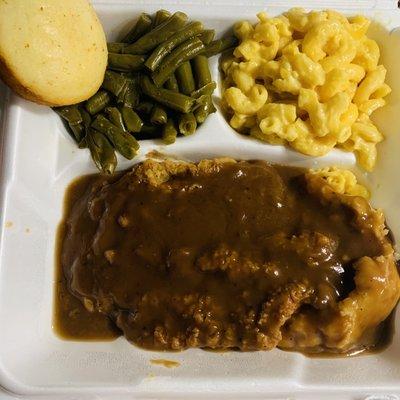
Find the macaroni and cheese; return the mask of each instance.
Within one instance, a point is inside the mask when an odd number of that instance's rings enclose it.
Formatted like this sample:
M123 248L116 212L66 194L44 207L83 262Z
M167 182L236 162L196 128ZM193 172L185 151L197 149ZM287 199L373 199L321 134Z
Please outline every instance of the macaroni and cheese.
M230 124L236 130L272 144L287 144L299 152L313 156L322 156L335 147L354 152L360 165L368 171L372 170L376 162L376 144L383 140L383 136L370 119L371 114L385 103L384 97L392 91L385 82L386 68L379 64L380 51L377 43L365 35L371 21L361 16L347 18L336 11L308 12L296 7L275 18L270 18L264 13L258 14L259 23L253 25L246 21L239 22L234 26L234 31L240 42L233 52L233 56L220 62L225 76L225 88L223 97L229 114Z
M348 170L335 167L326 167L320 169L314 170L310 170L310 173L320 176L329 186L335 193L348 195L353 196L359 196L365 198L369 200L370 194L367 188L358 182L356 177L353 172Z

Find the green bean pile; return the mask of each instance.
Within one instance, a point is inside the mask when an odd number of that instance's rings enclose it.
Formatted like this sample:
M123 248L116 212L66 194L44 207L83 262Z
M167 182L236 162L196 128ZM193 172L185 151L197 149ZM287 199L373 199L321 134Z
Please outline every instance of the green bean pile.
M237 45L236 39L232 37L214 40L215 31L204 29L203 24L197 21L189 22L186 14L178 11L172 15L167 10L160 10L152 17L145 13L141 14L134 25L120 42L108 43L108 64L103 83L99 91L86 101L75 105L53 108L62 118L80 148L89 148L93 160L99 170L107 174L113 174L117 164L115 150L127 159L131 159L136 155L139 148L138 140L161 138L165 144L173 144L179 135L189 136L195 132L198 125L204 122L208 115L216 111L211 96L216 86L209 69L208 58Z

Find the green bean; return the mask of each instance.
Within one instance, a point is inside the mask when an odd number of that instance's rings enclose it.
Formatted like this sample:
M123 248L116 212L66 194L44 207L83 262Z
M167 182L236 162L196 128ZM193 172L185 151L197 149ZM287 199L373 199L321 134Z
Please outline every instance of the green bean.
M107 107L105 110L105 114L106 112L107 116L112 123L119 128L125 131L126 129L124 123L123 118L120 111L115 107Z
M183 114L179 117L178 128L179 126L179 131L182 135L187 136L191 135L192 134L196 131L197 125L196 119L193 113L186 113L188 114Z
M151 82L150 78L146 76L142 76L141 83L141 87L143 92L154 100L174 110L182 112L187 113L191 111L194 104L194 100L188 96L166 89L157 87Z
M73 134L73 136L77 143L79 144L84 137L84 127L82 123L74 124L69 123L68 125Z
M211 95L214 91L216 87L216 83L213 81L205 85L199 89L191 93L191 97L194 98L199 98L204 95Z
M89 113L84 109L82 105L78 106L82 117L82 123L84 127L84 136L78 144L79 149L80 148L86 148L87 144L86 137L90 128L91 122L91 117Z
M190 62L188 60L176 69L175 74L178 84L180 92L186 95L190 95L195 89L195 83Z
M98 169L102 172L111 175L114 171L117 164L117 160L114 149L111 144L105 136L101 133L91 128L87 135L87 141L90 152L93 160Z
M145 61L145 57L141 55L124 54L108 53L108 68L112 70L119 71L135 71L140 70L143 66Z
M85 134L85 138L84 136L81 141L78 143L78 147L79 149L83 149L88 147L87 140L87 134Z
M177 32L173 34L170 38L165 41L161 42L155 50L154 50L145 63L145 66L151 70L151 71L155 71L162 61L173 49L190 38L200 33L203 29L203 25L199 22L192 22Z
M82 118L82 120L85 130L88 130L90 126L91 122L91 117L89 113L81 106L80 106L79 110L81 114Z
M140 132L139 133L135 133L134 135L137 140L146 140L157 139L161 138L162 134L162 127L154 125L146 124L144 124Z
M122 53L123 48L127 46L127 44L126 43L116 42L108 42L107 44L107 48L109 53Z
M193 68L194 74L196 81L197 89L201 88L206 85L212 82L212 80L211 73L209 67L208 58L205 56L200 54L195 57L192 61Z
M142 140L159 138L161 136L160 127L153 125L148 124L144 124L139 134L135 134L135 138L136 136Z
M154 82L157 86L161 86L175 71L180 65L194 57L204 50L204 46L202 42L197 38L191 38L179 46L175 49L168 55L164 59L159 67L156 71L152 73L152 78Z
M124 87L122 89L117 97L117 104L123 104L125 99L125 96L128 90L128 83L126 83Z
M171 144L175 142L178 133L174 122L172 118L170 118L164 126L163 129L162 134L162 138L165 144Z
M150 115L151 112L154 106L155 105L151 102L147 101L142 101L144 102L140 102L135 108L135 110L142 114L149 115Z
M166 111L161 106L157 105L155 105L152 110L150 118L150 122L154 125L164 125L167 121L168 117Z
M175 75L173 75L175 74L171 75L167 81L165 82L164 87L167 89L177 92L179 91L179 89L177 81Z
M103 90L99 90L99 91L86 101L85 106L87 111L92 115L96 114L102 110L110 103L111 99L109 93Z
M159 25L166 20L171 16L171 14L170 12L166 10L161 9L156 12L155 17L153 21L153 25L152 26L153 28Z
M123 39L122 42L128 43L132 43L144 35L149 31L150 31L152 25L152 21L151 16L145 13L142 13L135 24L126 35Z
M95 129L107 136L110 141L118 152L123 156L128 159L132 159L136 155L136 151L139 149L139 145L134 137L128 133L117 127L113 124L106 118L102 115L98 115L94 121L93 121L91 126Z
M118 104L122 104L128 107L132 108L137 106L139 102L139 89L138 85L137 80L127 76L126 80L126 84L125 86L118 96L117 101Z
M165 41L173 34L184 26L187 20L187 15L181 12L176 12L170 17L162 23L138 39L132 44L124 48L124 53L137 54L145 54L150 51L154 49L157 45Z
M77 105L70 105L68 106L56 107L52 109L66 121L71 124L78 124L82 122L82 117Z
M111 71L107 70L105 73L104 79L101 87L107 90L116 96L118 96L121 92L125 86L127 81L125 77L122 75L118 73Z
M134 133L136 132L140 132L141 129L143 125L143 122L135 111L128 107L125 106L121 108L122 117L125 125L129 131Z
M139 94L137 88L130 88L128 87L124 98L123 105L131 108L135 107L139 102Z
M217 40L213 41L208 45L207 45L203 54L208 57L211 57L217 54L225 51L238 45L238 39L234 36L229 36L231 37L224 38Z
M209 30L205 30L198 35L198 38L202 41L204 45L207 45L211 43L214 38L215 34L215 30L211 29Z
M205 121L209 114L216 112L216 110L211 98L211 96L204 96L201 103L198 106L194 111L194 115L198 124L202 123Z

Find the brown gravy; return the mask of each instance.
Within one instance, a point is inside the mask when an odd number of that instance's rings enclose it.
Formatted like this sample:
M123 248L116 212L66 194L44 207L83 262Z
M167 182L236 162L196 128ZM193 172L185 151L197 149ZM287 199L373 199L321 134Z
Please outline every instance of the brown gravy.
M257 161L212 165L209 171L179 171L161 184L151 184L144 177L157 177L160 171L152 164L140 174L138 168L111 178L98 175L81 177L71 185L66 194L64 218L59 229L58 242L55 326L58 333L69 339L111 339L123 334L132 342L144 348L177 350L189 347L236 348L243 350L269 349L279 345L286 322L302 310L329 314L355 288L353 262L364 256L373 257L383 254L383 244L370 229L361 229L355 224L355 211L345 204L327 202L308 192L303 169L270 165L266 162ZM387 332L377 335L378 328L366 343L360 342L358 348L374 347Z
M61 263L62 251L62 242L65 236L66 224L62 223L58 226L57 238L56 259L55 302L53 323L55 331L64 339L73 340L112 340L121 335L120 331L107 316L96 311L91 312L86 309L81 300L73 295L68 288L65 275L63 271ZM73 206L79 200L86 190L88 186L90 186L98 180L98 175L90 175L79 178L70 184L65 194L64 203L64 216L70 213ZM101 177L105 180L109 180L116 179L116 174L113 178Z

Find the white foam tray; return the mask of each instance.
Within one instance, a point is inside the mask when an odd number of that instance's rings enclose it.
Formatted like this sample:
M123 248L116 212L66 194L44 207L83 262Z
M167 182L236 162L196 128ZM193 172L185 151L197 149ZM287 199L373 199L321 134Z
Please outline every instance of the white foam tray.
M61 217L64 191L70 181L78 176L95 171L87 151L78 150L64 129L58 117L49 109L25 101L3 89L0 104L2 151L1 156L0 307L0 384L3 388L0 398L15 396L58 399L178 399L222 398L305 399L400 399L400 333L396 332L392 345L382 353L352 358L326 359L308 358L300 354L280 351L244 353L235 352L219 353L191 350L179 353L159 353L144 351L128 344L124 337L112 342L84 342L62 341L52 331L55 232ZM387 79L393 90L388 106L376 113L375 120L388 137L379 148L379 163L373 174L361 176L373 190L373 203L384 209L396 238L400 238L399 198L400 142L400 34L395 28L400 26L400 12L395 1L275 1L273 7L266 1L236 2L232 0L207 1L203 0L181 1L94 1L94 3L110 40L141 11L152 12L160 8L185 11L193 19L199 19L222 34L236 19L253 18L262 8L276 15L291 6L304 5L309 8L334 8L347 14L362 13L381 23L372 25L371 35L378 40L382 50L382 60L389 70ZM227 155L240 158L255 158L292 165L311 166L338 164L355 168L354 158L350 155L336 151L321 159L308 158L280 147L271 146L240 136L230 129L220 113L216 113L191 137L178 139L176 144L164 148L158 141L142 142L141 157L153 149L195 160L206 157ZM155 358L165 358L178 361L181 365L173 370L153 365L148 361ZM214 78L218 79L217 62L213 61ZM132 163L120 160L119 167L126 168Z

